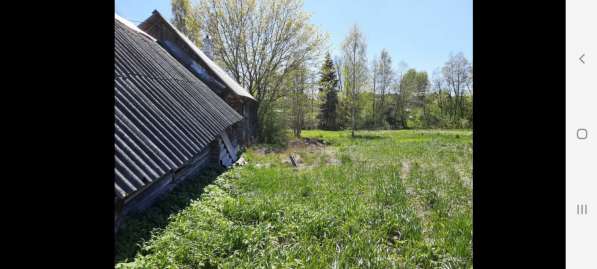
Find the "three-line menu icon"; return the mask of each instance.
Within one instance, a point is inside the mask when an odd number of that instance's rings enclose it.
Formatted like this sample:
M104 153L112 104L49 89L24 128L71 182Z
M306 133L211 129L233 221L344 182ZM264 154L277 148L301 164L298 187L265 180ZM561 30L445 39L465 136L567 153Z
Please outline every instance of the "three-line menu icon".
M587 215L588 213L588 208L587 204L577 204L577 215Z

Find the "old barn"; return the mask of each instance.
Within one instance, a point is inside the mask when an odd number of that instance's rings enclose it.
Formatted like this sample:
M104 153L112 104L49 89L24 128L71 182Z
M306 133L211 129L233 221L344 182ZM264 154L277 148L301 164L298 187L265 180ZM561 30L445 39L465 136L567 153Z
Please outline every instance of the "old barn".
M211 41L206 37L203 43L209 49L202 51L191 41L183 34L179 31L156 10L154 10L151 16L140 24L139 28L156 39L158 42L195 75L207 85L229 105L242 115L243 119L229 135L231 140L232 145L236 148L240 144L242 145L252 143L255 139L257 119L256 105L256 101L254 97L234 79L229 76L225 71L212 60L212 50Z
M115 105L114 137L115 141L115 230L125 214L146 208L162 193L171 189L180 182L199 173L201 169L210 164L217 164L228 166L237 159L238 146L244 143L243 131L247 124L242 114L226 102L234 98L234 94L222 94L223 90L211 83L206 83L190 70L184 62L172 55L172 49L166 49L165 44L116 14L115 19L114 69ZM238 94L238 89L227 88L232 82L223 79L226 73L211 61L204 69L213 78L223 80L224 89ZM242 98L254 99L249 95ZM241 112L245 106L241 103Z

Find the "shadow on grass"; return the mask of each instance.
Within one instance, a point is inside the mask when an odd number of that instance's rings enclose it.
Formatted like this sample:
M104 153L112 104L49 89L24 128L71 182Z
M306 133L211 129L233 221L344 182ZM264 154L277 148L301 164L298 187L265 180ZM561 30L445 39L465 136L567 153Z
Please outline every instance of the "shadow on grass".
M115 263L132 261L144 242L149 240L153 231L165 228L168 223L168 218L189 206L192 201L198 199L204 192L204 188L213 182L221 174L226 170L214 167L206 167L196 178L191 178L179 184L170 192L166 194L151 206L142 212L130 215L125 218L116 236L115 245Z

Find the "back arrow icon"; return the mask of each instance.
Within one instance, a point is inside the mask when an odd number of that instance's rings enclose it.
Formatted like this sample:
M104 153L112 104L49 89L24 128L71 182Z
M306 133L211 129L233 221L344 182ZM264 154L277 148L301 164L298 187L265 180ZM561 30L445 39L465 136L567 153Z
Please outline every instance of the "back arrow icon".
M583 61L583 57L586 55L584 54L580 56L579 60L584 64L586 63Z

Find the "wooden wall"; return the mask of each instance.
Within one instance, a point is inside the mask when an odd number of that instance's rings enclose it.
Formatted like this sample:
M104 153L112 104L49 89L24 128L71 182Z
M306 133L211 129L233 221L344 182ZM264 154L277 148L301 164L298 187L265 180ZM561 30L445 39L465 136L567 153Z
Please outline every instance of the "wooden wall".
M124 201L116 199L115 204L115 231L117 231L122 221L126 215L136 212L142 211L150 206L158 199L160 195L173 189L176 185L185 180L199 175L203 168L210 164L210 146L194 157L176 171L171 171L166 174L137 192L136 194L128 198Z
M235 124L236 125L234 134L230 134L231 137L235 137L240 145L246 146L255 143L256 138L257 120L257 109L256 102L253 100L235 95L229 95L223 100L229 105L239 113L243 116L243 120L239 123Z
M242 127L241 121L228 128L219 136L213 141L200 153L195 156L180 168L176 171L171 171L157 180L137 192L137 194L123 201L117 199L115 202L115 231L117 231L122 221L127 214L142 211L150 206L163 194L171 190L179 183L190 178L198 176L201 171L207 166L212 165L221 165L225 167L230 167L238 159L237 154L241 146L238 135ZM226 136L229 140L228 146L223 136Z

